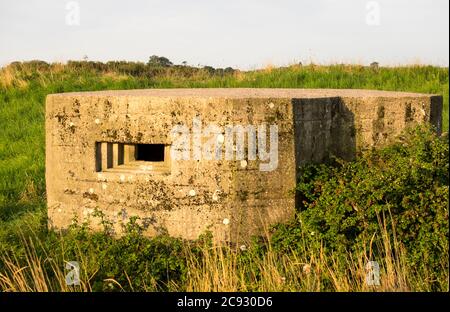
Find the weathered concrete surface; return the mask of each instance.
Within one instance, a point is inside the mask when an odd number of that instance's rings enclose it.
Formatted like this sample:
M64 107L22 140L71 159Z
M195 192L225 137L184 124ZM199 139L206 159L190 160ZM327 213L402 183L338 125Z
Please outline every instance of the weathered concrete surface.
M295 199L291 191L294 187L298 166L310 162L321 162L332 154L349 160L362 150L383 145L402 131L406 126L419 122L431 122L441 131L442 97L422 94L358 90L247 89L167 89L73 93L48 95L46 105L46 173L49 227L57 229L67 228L75 216L79 221L90 219L94 225L98 222L91 214L98 207L112 223L117 233L121 232L121 226L132 216L138 216L146 229L145 234L151 236L166 231L172 236L194 239L207 230L212 231L216 240L235 241L248 238L251 234L262 234L264 226L288 220L294 213ZM260 160L247 160L243 163L238 160L174 160L167 157L162 169L143 170L125 165L99 169L98 164L108 162L104 159L108 148L117 157L117 143L134 144L163 144L169 148L173 142L169 131L176 125L183 124L191 127L195 116L201 118L204 124L212 123L222 127L229 125L242 125L277 124L279 129L278 166L276 170L268 172L259 171Z

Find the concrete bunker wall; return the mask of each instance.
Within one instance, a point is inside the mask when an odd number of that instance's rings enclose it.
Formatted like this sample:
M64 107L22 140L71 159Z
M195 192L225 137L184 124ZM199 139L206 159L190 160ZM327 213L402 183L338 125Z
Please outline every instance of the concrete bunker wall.
M131 216L139 216L146 235L151 236L166 232L172 236L194 239L207 230L212 232L216 240L237 241L262 232L265 226L287 220L292 217L295 210L294 188L299 166L308 162L321 162L331 154L351 160L361 150L382 145L401 132L407 125L418 122L430 122L440 128L442 97L418 95L398 96L365 96L341 94L324 95L319 91L301 91L305 94L288 94L284 91L269 90L255 96L252 90L232 89L227 91L217 90L166 91L162 96L156 91L59 94L48 96L46 107L46 171L49 226L56 229L68 228L75 216L79 221L89 219L94 227L99 222L93 213L97 208L112 222L117 233L121 232L121 225L127 222ZM245 125L278 124L278 165L275 171L259 171L260 160L172 160L169 151L173 141L171 130L174 126L185 125L192 131L194 118L200 118L204 125L213 124L223 128L229 125ZM143 148L140 144L153 144L163 155L159 161L141 162L136 157L136 149Z

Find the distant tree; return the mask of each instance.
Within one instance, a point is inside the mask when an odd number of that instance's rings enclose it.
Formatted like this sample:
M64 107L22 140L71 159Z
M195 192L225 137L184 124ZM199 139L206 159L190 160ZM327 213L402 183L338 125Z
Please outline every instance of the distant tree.
M184 66L187 66L187 61L183 61L181 64Z
M371 68L375 70L378 70L379 68L379 63L377 62L372 62L370 65Z
M13 61L15 62L12 62L8 65L9 67L19 69L21 67L22 63L18 61Z
M160 56L152 55L149 59L147 65L153 67L169 67L173 65L173 64L168 58Z
M32 61L27 61L20 64L25 67L31 68L34 70L45 70L49 68L51 66L47 62L39 60L30 60Z
M233 72L235 71L232 67L229 67L225 68L224 72L227 74L235 73Z
M222 68L216 68L215 70L215 74L221 76L225 75L224 74L224 69Z
M205 70L210 74L214 74L215 70L215 68L211 66L204 66L203 69Z

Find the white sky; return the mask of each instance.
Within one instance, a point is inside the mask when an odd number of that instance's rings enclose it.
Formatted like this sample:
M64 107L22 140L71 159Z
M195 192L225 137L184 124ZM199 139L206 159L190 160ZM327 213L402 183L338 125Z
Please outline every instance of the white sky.
M124 60L147 61L149 56L154 54L164 56L178 64L185 60L192 65L230 66L245 69L250 69L268 65L285 65L300 61L326 64L339 62L366 64L377 60L383 65L395 65L415 63L449 66L449 0L380 0L376 1L356 0L177 0L80 0L76 1L54 0L0 0L0 65L19 60L39 59L49 61L81 60L85 54L92 60ZM79 25L68 25L67 18L76 17L76 12L65 7L71 1L79 4ZM377 2L379 9L379 25L367 24L377 14L369 2Z

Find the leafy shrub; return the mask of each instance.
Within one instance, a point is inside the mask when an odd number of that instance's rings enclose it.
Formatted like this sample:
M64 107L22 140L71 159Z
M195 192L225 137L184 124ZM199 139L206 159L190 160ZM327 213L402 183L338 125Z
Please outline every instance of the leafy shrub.
M86 223L80 224L74 223L56 247L60 249L65 258L72 260L82 261L86 267L88 273L95 274L91 283L93 291L130 290L138 291L147 290L168 290L171 283L179 284L185 279L186 262L183 252L184 241L164 235L148 238L142 235L143 228L137 223L138 217L133 217L124 225L124 235L116 238L111 230L111 224L103 218L101 211L98 211L98 215L102 220L99 224L103 226L103 231L94 233L90 231L90 224ZM114 279L114 283L107 282ZM81 255L85 259L79 259ZM116 287L120 283L120 288Z
M335 161L334 165L310 165L303 168L297 190L301 203L296 221L287 226L280 227L273 237L276 246L280 249L291 247L300 248L296 244L306 237L311 244L324 244L328 251L340 253L359 250L365 246L371 246L375 255L380 250L375 247L382 242L380 223L385 224L392 240L400 242L406 248L408 264L412 266L426 265L437 274L442 270L442 258L448 256L448 219L449 153L448 136L439 137L429 128L424 126L406 130L396 143L382 149L368 152L358 159L352 162Z

